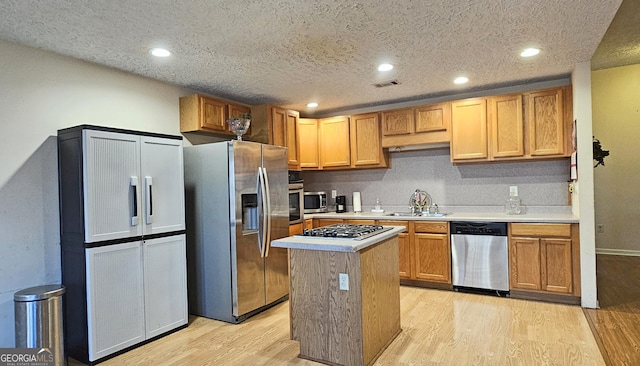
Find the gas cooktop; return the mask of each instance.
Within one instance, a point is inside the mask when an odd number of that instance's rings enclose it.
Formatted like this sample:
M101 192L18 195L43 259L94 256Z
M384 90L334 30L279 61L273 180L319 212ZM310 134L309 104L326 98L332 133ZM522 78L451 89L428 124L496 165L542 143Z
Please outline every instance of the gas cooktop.
M303 233L298 235L331 238L350 239L357 240L361 240L384 232L393 229L390 227L385 227L378 225L339 224L326 226L312 229L305 229Z

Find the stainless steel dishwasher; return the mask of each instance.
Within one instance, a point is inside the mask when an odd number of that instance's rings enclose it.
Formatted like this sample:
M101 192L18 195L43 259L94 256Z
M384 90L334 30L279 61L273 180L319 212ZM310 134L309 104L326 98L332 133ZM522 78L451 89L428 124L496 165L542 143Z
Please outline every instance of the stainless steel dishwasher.
M508 295L509 285L507 223L479 222L450 222L452 265L452 277L454 289L472 289L493 290L499 295Z

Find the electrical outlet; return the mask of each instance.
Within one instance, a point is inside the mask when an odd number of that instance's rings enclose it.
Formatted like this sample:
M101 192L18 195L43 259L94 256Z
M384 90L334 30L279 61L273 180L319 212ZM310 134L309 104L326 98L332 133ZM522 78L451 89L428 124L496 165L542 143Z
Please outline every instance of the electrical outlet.
M516 186L510 186L509 190L510 192L510 196L518 196L518 187Z
M349 279L348 274L344 273L339 273L339 289L341 290L345 290L345 291L349 290Z
M337 190L332 190L331 193L331 198L336 198L337 194Z
M596 231L599 233L603 233L605 232L604 228L604 224L597 224Z

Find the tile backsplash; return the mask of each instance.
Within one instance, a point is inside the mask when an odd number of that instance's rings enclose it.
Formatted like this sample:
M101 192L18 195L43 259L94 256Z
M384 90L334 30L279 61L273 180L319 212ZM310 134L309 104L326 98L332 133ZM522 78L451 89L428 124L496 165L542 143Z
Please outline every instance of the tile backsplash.
M331 197L331 189L337 190L337 194L347 196L347 208L352 211L352 192L357 191L361 192L363 211L371 210L378 197L383 208L389 210L403 210L407 208L411 194L417 189L425 190L442 210L468 211L469 210L500 211L509 195L509 186L518 186L518 194L523 203L531 212L540 210L557 212L566 211L568 204L568 195L569 163L567 159L525 162L478 163L454 165L450 162L449 149L428 150L391 153L391 168L385 169L303 172L305 191L327 191L329 204L333 205L335 201Z

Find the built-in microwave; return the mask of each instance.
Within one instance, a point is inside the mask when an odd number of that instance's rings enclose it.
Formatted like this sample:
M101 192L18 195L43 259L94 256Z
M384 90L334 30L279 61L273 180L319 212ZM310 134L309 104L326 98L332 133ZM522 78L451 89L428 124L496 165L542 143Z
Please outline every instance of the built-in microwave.
M323 192L304 192L304 213L324 213L328 212L327 207L327 196L326 192L322 191Z
M303 214L304 207L303 196L304 192L303 187L303 180L300 171L289 171L289 224L295 224L303 222L304 219Z

